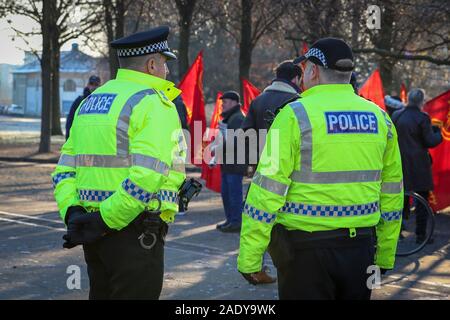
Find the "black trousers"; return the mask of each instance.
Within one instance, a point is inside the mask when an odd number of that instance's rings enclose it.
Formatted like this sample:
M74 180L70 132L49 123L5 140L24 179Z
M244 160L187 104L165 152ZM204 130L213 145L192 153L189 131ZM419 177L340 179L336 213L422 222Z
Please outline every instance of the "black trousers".
M164 242L163 237L167 231L167 224L161 221L162 230L154 247L151 250L142 248L138 239L142 231L139 221L135 221L120 231L110 234L93 244L84 246L84 253L88 271L90 286L89 299L93 300L100 299L148 299L155 300L159 298L162 289L164 268Z
M425 237L426 235L427 223L427 214L426 209L421 203L417 202L415 206L416 206L415 212L416 214L416 235L419 236ZM404 199L404 203L403 216L408 215L410 209L409 196L405 196ZM429 191L416 191L419 195L423 197L427 202L429 198Z
M358 235L358 230L356 237L350 239L349 232L346 236L338 237L328 237L327 232L318 232L310 233L297 230L288 232L282 225L278 224L273 227L269 250L278 272L278 283L279 299L287 300L370 300L371 292L367 285L367 280L373 273L368 272L368 267L374 265L375 243L375 237L373 233L364 235Z

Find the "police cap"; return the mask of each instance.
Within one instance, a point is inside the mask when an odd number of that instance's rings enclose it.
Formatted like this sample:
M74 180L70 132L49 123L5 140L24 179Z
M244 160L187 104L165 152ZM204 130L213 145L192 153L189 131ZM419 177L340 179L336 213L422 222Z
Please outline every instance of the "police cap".
M119 58L135 57L150 54L159 53L165 56L170 60L178 58L169 48L167 39L170 31L168 26L158 26L160 27L153 28L149 30L133 34L129 36L121 38L110 43L112 48L117 49L117 53Z
M325 68L341 71L352 71L354 67L353 56L351 48L343 39L331 38L326 38L320 39L314 43L304 56L294 59L294 64L298 64L306 60L308 60L315 64L319 65Z

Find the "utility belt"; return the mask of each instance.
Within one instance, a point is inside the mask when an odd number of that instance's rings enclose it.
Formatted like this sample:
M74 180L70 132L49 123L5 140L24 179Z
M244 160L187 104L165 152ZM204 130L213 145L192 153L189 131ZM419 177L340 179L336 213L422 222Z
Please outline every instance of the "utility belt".
M288 237L296 242L311 242L325 240L334 240L339 242L344 241L351 239L357 240L362 238L373 237L375 234L375 227L348 228L343 228L334 230L309 232L300 230L287 230L284 226L279 225L286 230Z
M287 230L285 226L278 224L273 227L271 238L294 250L299 249L299 250L309 248L330 248L354 246L366 245L368 243L374 243L376 240L376 232L375 227L345 228L327 231L320 231L310 232L299 230Z
M365 247L370 248L376 245L376 234L375 227L347 228L325 231L310 232L299 230L288 230L281 224L277 224L272 228L271 239L268 250L276 267L279 268L286 265L295 258L295 251L318 249L325 249L357 247Z

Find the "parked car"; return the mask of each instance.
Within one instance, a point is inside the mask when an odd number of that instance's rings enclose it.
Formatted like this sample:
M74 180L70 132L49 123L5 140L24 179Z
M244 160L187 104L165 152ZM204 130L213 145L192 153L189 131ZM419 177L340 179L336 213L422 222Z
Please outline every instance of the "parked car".
M0 105L0 114L6 114L7 110L7 106L5 105Z
M7 110L7 114L11 115L15 115L22 116L24 115L24 108L21 106L12 104Z

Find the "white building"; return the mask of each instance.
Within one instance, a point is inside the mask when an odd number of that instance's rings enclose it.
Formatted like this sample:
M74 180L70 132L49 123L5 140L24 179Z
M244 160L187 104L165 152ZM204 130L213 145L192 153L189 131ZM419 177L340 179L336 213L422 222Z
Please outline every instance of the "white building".
M74 100L83 93L83 90L87 83L89 77L94 74L99 75L104 82L105 78L104 73L100 69L104 70L106 68L100 68L101 60L88 55L80 51L77 44L72 44L72 51L62 51L60 57L60 99L61 115L67 115ZM41 68L39 60L31 52L26 52L24 61L24 65L17 68L13 71L13 103L24 107L25 115L36 116L40 116L42 108L42 91Z
M9 105L12 103L13 89L13 74L12 76L13 69L17 66L6 64L0 64L0 105Z

